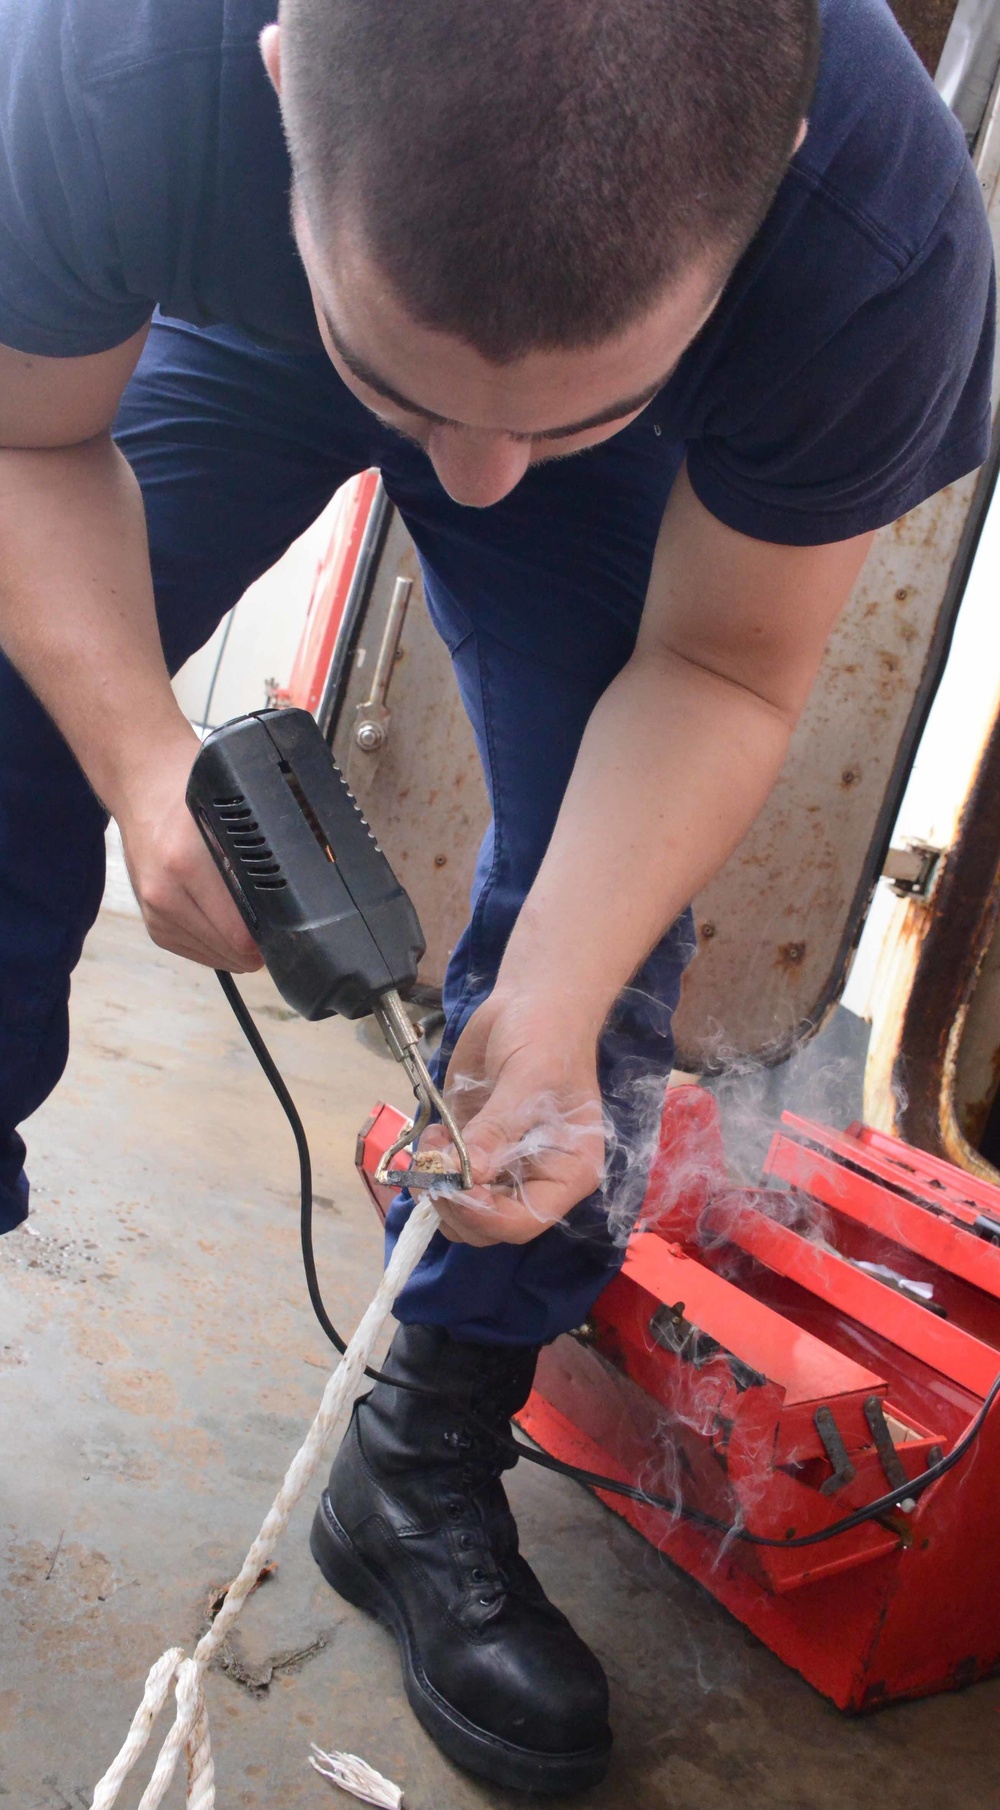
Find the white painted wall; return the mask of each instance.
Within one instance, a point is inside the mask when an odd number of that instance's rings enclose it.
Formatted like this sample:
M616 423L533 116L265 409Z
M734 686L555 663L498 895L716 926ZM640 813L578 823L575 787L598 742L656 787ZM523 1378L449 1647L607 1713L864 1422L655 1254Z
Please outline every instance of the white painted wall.
M315 522L247 592L236 607L212 697L209 723L205 723L205 705L218 654L230 617L224 621L208 643L187 662L174 681L174 690L185 712L197 727L214 727L246 711L264 707L268 680L287 683L303 627L316 569L329 541L333 500Z

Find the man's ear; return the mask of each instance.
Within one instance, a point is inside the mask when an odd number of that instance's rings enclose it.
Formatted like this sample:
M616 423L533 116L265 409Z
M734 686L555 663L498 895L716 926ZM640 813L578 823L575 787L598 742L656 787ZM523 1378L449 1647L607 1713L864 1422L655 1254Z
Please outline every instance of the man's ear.
M807 135L809 123L808 118L803 118L800 124L792 155L794 156L801 147ZM277 27L268 28L268 30L273 30L277 33ZM272 75L272 80L275 80L275 85L277 88L277 82Z
M260 52L269 77L276 93L280 96L280 27L276 22L263 28L258 41Z

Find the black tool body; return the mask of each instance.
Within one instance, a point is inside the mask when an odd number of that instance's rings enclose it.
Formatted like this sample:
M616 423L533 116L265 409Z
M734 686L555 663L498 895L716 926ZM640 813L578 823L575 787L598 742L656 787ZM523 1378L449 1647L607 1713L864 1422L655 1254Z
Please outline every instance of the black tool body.
M338 1013L349 1019L367 1015L384 994L413 984L425 945L415 910L379 846L312 716L300 708L262 711L238 718L208 735L197 757L188 782L187 802L283 998L309 1021Z

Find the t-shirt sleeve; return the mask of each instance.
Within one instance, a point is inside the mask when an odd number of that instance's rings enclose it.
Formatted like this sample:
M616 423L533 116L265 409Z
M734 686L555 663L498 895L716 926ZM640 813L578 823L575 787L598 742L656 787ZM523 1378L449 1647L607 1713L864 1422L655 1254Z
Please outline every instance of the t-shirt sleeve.
M151 316L153 301L129 292L123 278L102 159L77 82L69 20L60 0L0 0L0 343L37 355L72 356L103 351L128 339Z
M991 381L996 321L996 282L991 240L974 169L965 159L956 185L921 251L889 285L863 303L801 366L782 372L776 388L742 421L732 413L722 432L708 432L688 446L688 469L694 490L711 514L744 534L782 544L815 545L847 538L890 523L943 487L983 463L990 443Z

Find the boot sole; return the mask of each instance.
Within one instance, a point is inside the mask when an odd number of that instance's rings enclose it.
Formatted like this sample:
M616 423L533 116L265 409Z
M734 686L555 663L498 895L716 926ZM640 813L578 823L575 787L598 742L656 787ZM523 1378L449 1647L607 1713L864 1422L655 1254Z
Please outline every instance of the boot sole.
M567 1754L545 1754L517 1746L487 1732L464 1717L438 1693L423 1672L408 1621L386 1581L359 1553L334 1514L328 1494L324 1492L314 1518L310 1536L310 1550L328 1584L348 1602L376 1618L394 1637L399 1648L406 1694L413 1712L443 1753L463 1769L509 1789L548 1795L563 1795L582 1791L604 1779L610 1758L611 1737L600 1747Z

